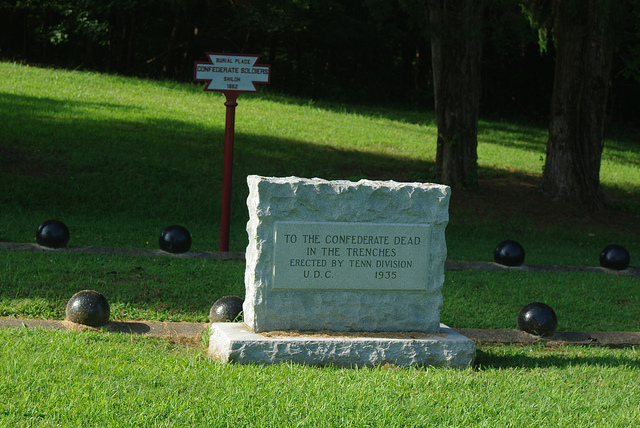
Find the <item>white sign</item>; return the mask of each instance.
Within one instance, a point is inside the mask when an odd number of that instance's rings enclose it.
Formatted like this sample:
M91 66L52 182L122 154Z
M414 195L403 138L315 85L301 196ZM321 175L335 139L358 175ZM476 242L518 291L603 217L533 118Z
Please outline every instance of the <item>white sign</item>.
M213 91L258 92L254 83L270 83L270 65L255 64L261 55L206 53L210 60L209 62L195 62L194 73L194 80L201 81L210 81L204 90Z
M275 259L273 289L372 290L406 290L425 291L428 282L430 225L355 223L283 222L275 222Z

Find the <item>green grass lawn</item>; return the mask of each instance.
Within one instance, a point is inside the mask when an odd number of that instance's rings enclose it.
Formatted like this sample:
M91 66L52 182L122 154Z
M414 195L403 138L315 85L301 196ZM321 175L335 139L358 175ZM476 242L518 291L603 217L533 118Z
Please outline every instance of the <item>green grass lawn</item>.
M218 250L224 115L223 95L202 92L202 86L151 81L0 63L0 113L8 126L0 127L0 188L0 241L34 243L36 226L51 217L64 221L72 231L70 244L158 249L158 235L169 224L183 224L193 235L193 250ZM597 266L600 250L610 243L622 244L632 253L632 264L640 253L640 151L633 136L606 141L601 179L609 196L622 208L594 215L544 199L534 191L543 163L546 130L543 124L484 119L479 126L479 160L482 187L479 192L459 191L452 194L449 224L446 233L449 260L492 261L494 248L503 239L516 239L525 246L528 264ZM237 112L231 234L231 251L244 251L247 241L246 176L250 174L355 179L431 180L436 130L431 112L382 107L328 104L275 95L241 95ZM63 318L66 301L75 292L85 288L97 288L111 301L114 318L205 321L211 304L225 294L243 295L243 264L168 258L150 259L57 252L35 253L5 252L0 259L0 316ZM443 321L454 327L513 328L516 310L533 299L545 300L560 312L560 330L639 330L638 279L613 275L495 272L448 272L444 287ZM600 313L603 317L584 317L584 313Z
M0 330L1 392L0 426L334 426L628 426L638 419L638 352L633 350L568 347L480 347L476 367L468 370L383 368L356 370L322 369L296 366L264 367L224 365L209 360L202 351L173 346L166 341L119 335L11 330ZM72 231L70 245L157 248L160 231L169 224L183 224L193 234L193 251L218 250L224 115L223 96L202 91L202 86L153 81L0 63L0 242L34 242L37 225L53 217L64 221ZM494 247L504 239L516 239L525 246L528 264L597 266L599 251L611 242L626 246L635 266L640 253L640 153L637 134L615 134L606 141L600 180L614 207L602 213L590 213L545 199L535 191L544 164L546 125L518 120L484 118L479 125L480 192L459 191L452 195L447 241L449 260L491 261ZM237 111L231 234L231 251L245 251L247 174L357 180L363 178L403 181L432 181L436 128L431 112L388 107L340 105L269 94L240 96ZM61 319L69 296L88 287L102 292L111 304L112 318L206 322L211 303L226 294L244 295L243 263L166 257L131 257L59 251L28 252L4 251L0 253L0 316ZM560 330L640 331L640 278L612 274L528 272L447 271L441 320L454 328L515 328L518 309L532 301L545 301L557 310Z
M165 341L119 334L109 335L91 332L52 332L0 329L0 348L2 352L0 422L4 426L86 426L222 427L226 426L277 427L386 427L469 426L488 427L555 426L559 427L592 426L624 427L636 425L640 418L638 377L640 356L637 350L571 347L549 348L541 345L521 347L479 347L477 368L464 370L421 368L398 369L391 367L360 369L315 368L293 365L271 366L242 366L212 361L200 352L174 346Z

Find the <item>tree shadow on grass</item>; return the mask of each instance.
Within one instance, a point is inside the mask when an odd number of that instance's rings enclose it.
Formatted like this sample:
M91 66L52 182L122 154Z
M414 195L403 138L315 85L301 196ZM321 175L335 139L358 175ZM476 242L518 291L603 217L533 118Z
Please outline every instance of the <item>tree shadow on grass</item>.
M162 217L219 219L224 138L224 122L210 126L178 120L145 116L142 108L101 103L0 94L0 113L8 125L0 129L0 180L7 183L0 197L0 203L9 203L26 211L40 209L67 215L72 214L126 214L144 219ZM247 193L246 176L251 174L281 176L319 177L329 179L362 179L409 181L428 181L433 164L407 157L383 155L365 151L342 149L309 141L294 140L273 135L256 135L236 132L234 153L233 194L233 214L244 213ZM123 110L125 118L130 112L136 117L131 120L99 115L101 111ZM246 223L246 214L234 217L238 223Z
M599 353L599 355L593 355L589 348L583 348L576 346L558 347L546 347L542 345L524 346L512 345L507 348L517 348L508 352L500 352L503 346L487 347L477 350L474 366L477 370L498 369L512 369L567 368L579 366L593 366L611 368L625 366L635 368L640 368L640 356L631 356L627 353L623 354L615 351L608 351L606 356Z

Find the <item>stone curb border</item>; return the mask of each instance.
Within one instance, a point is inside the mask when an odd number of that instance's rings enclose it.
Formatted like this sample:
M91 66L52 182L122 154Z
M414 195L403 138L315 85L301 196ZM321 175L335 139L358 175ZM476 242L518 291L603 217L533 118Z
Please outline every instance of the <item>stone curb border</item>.
M151 337L160 337L179 342L199 342L210 327L210 323L128 321L112 321L98 329L72 323L68 321L6 318L0 318L0 328L33 328L63 330L93 330L111 333L117 333L134 334ZM455 331L472 340L477 344L528 344L541 343L561 345L566 344L570 345L599 346L618 348L640 346L640 332L558 332L550 338L543 338L513 329L474 329L454 328Z
M14 243L0 242L0 250L42 252L77 252L91 254L155 257L171 257L189 259L198 259L245 262L245 254L241 252L225 252L193 251L177 254L168 253L160 250L133 248L90 246L75 246L59 249L53 249L36 244L24 243ZM459 261L446 260L444 269L453 271L474 270L507 271L525 271L548 272L578 272L603 273L626 276L640 277L640 267L630 267L621 271L617 271L599 267L564 266L552 265L525 265L514 267L510 267L491 262Z
M447 260L445 263L445 269L454 271L473 270L508 271L523 271L546 272L558 273L565 272L578 272L601 273L625 276L640 277L640 268L632 267L620 271L608 269L602 267L576 266L542 265L525 265L513 267L504 266L497 263L491 262L455 261Z
M545 338L529 334L520 330L512 329L474 329L454 328L457 332L471 339L477 344L525 344L542 343L560 345L568 345L599 346L613 348L618 348L635 347L640 345L640 332L557 332L551 337Z
M143 257L169 257L189 259L201 259L245 262L245 255L241 252L213 252L191 251L183 253L170 253L160 250L136 248L110 247L94 246L72 246L56 249L45 247L38 244L30 243L16 243L0 242L0 250L42 252L64 252L106 255L136 256Z

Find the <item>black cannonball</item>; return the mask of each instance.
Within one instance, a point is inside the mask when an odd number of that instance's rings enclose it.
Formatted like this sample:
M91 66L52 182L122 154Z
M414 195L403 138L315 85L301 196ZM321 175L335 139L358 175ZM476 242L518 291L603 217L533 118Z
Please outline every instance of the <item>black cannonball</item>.
M216 301L211 308L210 313L210 322L231 322L235 321L243 310L244 299L236 296L224 296Z
M622 246L613 244L605 247L602 251L599 258L601 266L608 269L617 270L624 270L628 268L630 263L630 255L628 251Z
M36 234L37 243L43 246L54 248L59 248L66 247L70 238L70 234L69 230L65 224L58 220L47 220L39 225Z
M535 302L525 305L520 311L517 318L517 323L518 329L534 335L546 337L553 336L557 328L557 318L555 312L549 305L539 302Z
M512 240L505 240L496 247L494 251L494 261L499 264L513 267L522 265L525 258L525 251L521 244Z
M159 245L162 250L171 253L183 253L189 251L192 241L191 235L185 227L178 225L172 225L165 228L162 232L159 238Z
M73 295L66 305L66 320L80 324L96 327L108 324L110 315L110 307L106 298L100 293L94 290L83 290Z

